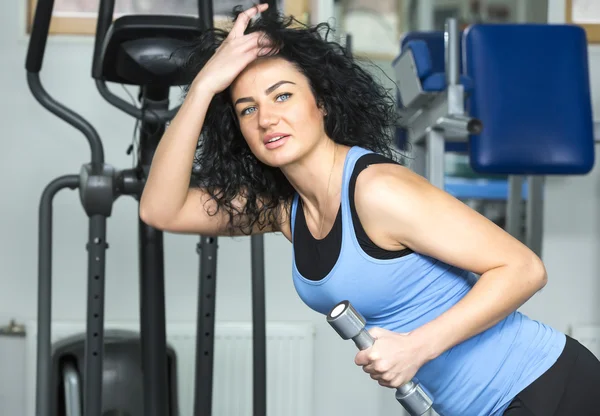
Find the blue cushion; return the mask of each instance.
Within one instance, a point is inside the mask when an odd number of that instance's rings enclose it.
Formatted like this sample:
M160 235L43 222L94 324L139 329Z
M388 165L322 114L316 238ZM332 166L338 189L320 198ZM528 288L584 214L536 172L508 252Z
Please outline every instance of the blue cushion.
M441 46L440 45L439 32L432 32L433 36L424 36L420 39L415 33L411 33L402 41L402 54L391 63L393 67L395 63L408 49L412 52L415 63L417 75L421 81L423 90L429 92L440 92L445 90L447 86L445 67L445 57L443 33L442 31ZM459 81L464 87L466 92L473 89L473 83L468 77L461 75ZM417 32L423 35L427 32Z
M403 49L402 53L406 53L406 50L410 49L413 55L415 62L417 73L417 75L421 80L429 76L432 72L432 63L430 53L427 45L424 41L420 40L413 40L415 41L408 42Z
M445 152L452 153L467 153L468 151L468 142L456 142L446 141L445 144Z
M459 199L472 199L489 200L504 201L508 200L509 190L509 185L508 180L492 179L474 179L446 176L445 179L445 191ZM522 200L527 200L528 196L528 181L523 181L521 194Z
M447 81L445 73L435 73L422 80L422 84L423 90L430 92L439 92L444 91L447 87ZM465 92L470 92L473 88L473 84L472 80L465 76L461 75L459 78L459 82L463 85Z
M427 45L431 59L431 73L443 73L446 71L445 64L445 36L444 31L415 31L413 32L409 32L401 39L401 51L403 51L408 43L417 40L424 41ZM462 56L462 47L459 43L459 55ZM463 67L461 62L460 72L463 73Z
M472 79L476 86L468 101L467 112L482 121L484 127L481 135L471 137L469 152L473 170L480 173L533 175L584 174L589 172L595 163L593 121L588 64L588 46L584 30L578 26L530 24L478 24L468 28L464 35L465 73Z

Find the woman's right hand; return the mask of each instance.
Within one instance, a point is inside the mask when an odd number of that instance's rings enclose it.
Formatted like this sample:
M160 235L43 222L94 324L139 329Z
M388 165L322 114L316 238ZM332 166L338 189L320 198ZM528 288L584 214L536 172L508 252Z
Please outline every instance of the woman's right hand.
M257 13L266 11L268 4L259 4L241 13L238 17L228 36L204 66L194 80L194 84L202 84L205 92L207 87L214 95L226 89L243 70L249 64L258 57L270 53L271 49L263 32L256 32L249 34L243 34L251 20Z

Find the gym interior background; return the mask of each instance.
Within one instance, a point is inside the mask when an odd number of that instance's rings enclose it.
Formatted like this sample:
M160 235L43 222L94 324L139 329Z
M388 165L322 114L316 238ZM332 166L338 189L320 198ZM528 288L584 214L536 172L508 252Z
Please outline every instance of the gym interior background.
M89 147L82 135L41 107L31 95L26 82L24 65L28 42L27 26L28 0L0 2L0 48L3 57L0 86L4 99L0 104L4 128L0 184L2 190L0 300L0 327L12 321L25 326L25 337L0 336L0 414L7 416L33 416L35 341L37 274L38 210L40 194L51 179L64 174L77 172L89 158ZM546 179L543 230L543 259L549 272L549 284L522 308L523 312L579 337L596 355L600 352L600 175L597 167L586 176L550 177ZM389 389L382 389L352 363L356 350L353 344L341 341L324 320L301 303L294 290L290 276L291 247L280 234L265 237L266 269L266 322L291 327L307 324L313 334L310 343L312 362L268 364L282 372L305 368L309 389L298 398L310 403L297 403L295 407L310 409L310 416L402 414ZM49 37L41 78L49 93L90 121L103 139L107 163L125 169L134 163L126 151L133 141L135 120L111 106L99 94L90 75L94 36L68 34ZM399 50L398 38L406 30L442 29L443 20L471 1L447 0L419 0L419 6L411 8L408 0L370 1L333 2L314 0L306 2L312 20L324 20L336 14L351 36L356 53L366 55L393 79L391 62ZM76 192L63 191L54 202L53 321L76 327L86 321L87 220ZM139 318L137 204L132 198L121 198L115 205L107 229L108 244L106 271L106 325L136 327ZM198 274L197 236L164 235L167 322L172 334L195 328ZM216 314L217 326L227 323L250 323L250 238L222 238L219 242ZM522 21L560 23L566 22L566 0L481 0L483 21ZM243 389L250 389L250 370L242 365L230 372L234 379L224 379L226 368L217 362L215 369L215 388L227 401L246 394ZM600 46L589 44L589 61L595 120L600 120ZM191 388L183 382L179 387L182 400L190 400ZM181 353L180 372L194 365L185 358L195 356ZM278 380L292 380L269 371L269 386L274 387ZM461 163L460 159L449 160L449 170ZM192 403L180 403L183 415L189 409ZM172 99L177 102L181 90L173 89ZM285 357L271 349L269 358ZM231 414L250 414L249 408Z

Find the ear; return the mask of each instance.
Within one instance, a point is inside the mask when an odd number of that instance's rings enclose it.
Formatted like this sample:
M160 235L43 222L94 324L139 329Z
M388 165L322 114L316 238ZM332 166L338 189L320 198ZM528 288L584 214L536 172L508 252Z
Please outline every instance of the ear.
M320 101L317 104L319 109L323 115L323 117L327 116L328 113L324 103L322 100L318 100Z

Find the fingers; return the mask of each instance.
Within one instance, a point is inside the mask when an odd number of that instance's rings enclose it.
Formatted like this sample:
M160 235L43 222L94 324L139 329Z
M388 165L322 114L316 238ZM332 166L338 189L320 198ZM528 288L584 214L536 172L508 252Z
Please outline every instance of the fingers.
M371 348L368 348L357 353L355 357L355 364L361 366L367 365L374 361L378 360L380 357L379 353Z
M243 55L246 55L252 58L264 57L277 52L277 49L274 44L270 42L266 42L254 39L254 40L243 44L240 49Z
M373 327L368 330L368 331L371 336L376 340L380 338L384 337L390 334L390 331L380 327Z
M368 374L369 374L370 378L378 382L381 386L388 387L392 387L396 388L406 383L405 382L403 373L400 373L389 371L382 372L377 370L371 366L366 366L362 369Z
M229 35L238 38L244 36L244 32L252 18L259 13L263 12L268 9L268 4L264 3L252 7L240 13Z
M243 50L248 50L255 47L269 47L273 46L273 43L265 33L261 32L254 32L246 36L242 39L240 45L245 49Z

